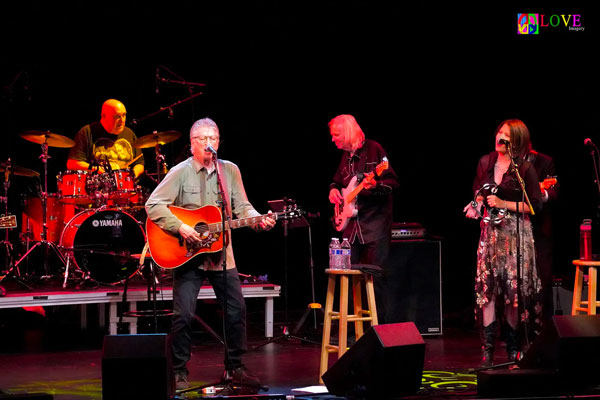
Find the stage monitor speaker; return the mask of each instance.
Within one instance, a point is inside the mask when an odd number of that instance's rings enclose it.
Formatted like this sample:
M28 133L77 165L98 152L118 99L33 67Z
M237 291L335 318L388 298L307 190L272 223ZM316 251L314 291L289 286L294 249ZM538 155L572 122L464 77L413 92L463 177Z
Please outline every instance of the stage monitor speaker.
M546 368L556 371L560 378L573 381L577 384L600 384L600 378L600 324L600 315L582 315L572 316L554 316L549 326L544 327L541 333L534 341L519 364L523 368Z
M108 335L104 337L102 367L102 386L103 400L147 399L166 400L171 398L174 394L174 377L172 369L170 337L165 334L140 334L136 335Z
M443 333L442 320L441 251L441 242L434 240L394 240L391 246L388 264L387 289L387 297L385 323L414 322L422 335L437 335Z
M424 363L425 349L425 343L414 323L406 323L384 324L370 327L365 334L324 373L322 377L329 392L338 396L350 396L365 397L371 399L387 399L415 394L420 388Z

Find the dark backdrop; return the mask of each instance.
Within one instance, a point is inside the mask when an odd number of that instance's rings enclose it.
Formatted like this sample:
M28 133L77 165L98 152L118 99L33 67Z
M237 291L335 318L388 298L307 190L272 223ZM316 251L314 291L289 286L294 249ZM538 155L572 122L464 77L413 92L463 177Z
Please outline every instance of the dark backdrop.
M267 212L267 200L291 197L305 210L321 216L311 222L317 301L325 301L323 276L329 239L335 233L330 225L331 208L327 200L329 181L341 156L328 135L327 122L340 112L354 114L367 136L383 144L402 185L395 197L395 221L421 222L430 234L441 236L445 314L471 317L478 223L463 217L462 209L472 198L471 186L478 157L493 150L493 131L502 119L520 118L529 126L535 148L555 157L562 194L556 217L556 275L570 277L570 260L577 256L578 227L583 217L593 217L598 201L592 159L582 140L587 137L600 141L596 127L598 82L596 15L591 9L579 6L550 7L539 4L477 8L460 5L376 5L360 0L307 2L250 1L245 3L180 1L154 2L52 2L24 1L17 5L4 5L0 78L4 88L0 113L1 138L0 158L43 173L39 146L18 137L24 130L48 130L71 138L82 125L98 119L103 100L116 97L126 104L129 121L140 120L133 128L139 137L155 131L178 130L183 134L180 140L162 147L170 166L184 153L191 122L207 115L219 123L222 141L219 156L239 164L250 200L259 211ZM268 276L271 281L284 284L282 228L267 233L239 230L235 232L236 254L241 272ZM288 234L289 306L301 309L310 299L308 228L297 228ZM583 15L584 33L557 28L546 29L536 36L517 36L516 21L518 12ZM187 86L170 83L155 83L157 67L162 78L203 83L202 95L173 108L173 118L166 112L144 118L191 95ZM50 148L49 192L56 191L56 174L65 169L67 149ZM19 199L31 190L29 179L15 176L9 199L11 207L18 207ZM154 171L154 149L145 149L146 169Z

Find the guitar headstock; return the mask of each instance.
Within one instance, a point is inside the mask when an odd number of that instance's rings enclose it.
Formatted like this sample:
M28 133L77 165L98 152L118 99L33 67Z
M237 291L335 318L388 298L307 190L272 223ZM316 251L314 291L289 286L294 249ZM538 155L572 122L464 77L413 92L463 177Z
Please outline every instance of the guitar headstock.
M387 158L388 157L383 157L382 162L377 165L376 168L376 174L379 176L386 170L389 168L389 162Z
M540 187L543 189L548 189L554 186L558 183L557 178L555 175L554 177L550 177L545 179L541 182L540 183Z
M17 223L16 216L14 215L10 215L6 216L1 214L0 219L0 229L11 228L17 227Z
M284 208L282 212L278 213L278 218L282 219L291 220L298 218L300 218L304 213L302 209L297 206L297 204L293 203L291 204L287 204Z

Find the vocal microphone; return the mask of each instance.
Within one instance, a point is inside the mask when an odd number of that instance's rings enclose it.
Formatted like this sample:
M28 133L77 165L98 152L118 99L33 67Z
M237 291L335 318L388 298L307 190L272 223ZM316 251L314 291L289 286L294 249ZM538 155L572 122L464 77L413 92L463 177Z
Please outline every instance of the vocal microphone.
M205 151L209 152L216 156L217 154L217 152L210 144L206 146Z
M586 138L584 141L584 145L587 146L594 148L596 148L596 146L590 138Z
M505 139L499 139L498 143L501 144L503 144L507 146L510 146L511 142Z
M160 78L159 73L159 69L157 66L156 70L155 81L155 93L158 94L159 94L159 84Z

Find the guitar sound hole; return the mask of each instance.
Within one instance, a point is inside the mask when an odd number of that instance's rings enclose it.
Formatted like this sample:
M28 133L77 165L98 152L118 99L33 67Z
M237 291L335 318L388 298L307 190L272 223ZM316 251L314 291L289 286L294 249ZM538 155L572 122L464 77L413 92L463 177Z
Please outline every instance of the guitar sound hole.
M206 239L208 236L210 232L209 233L209 228L207 224L202 222L197 224L196 224L194 228L200 235L202 239Z

